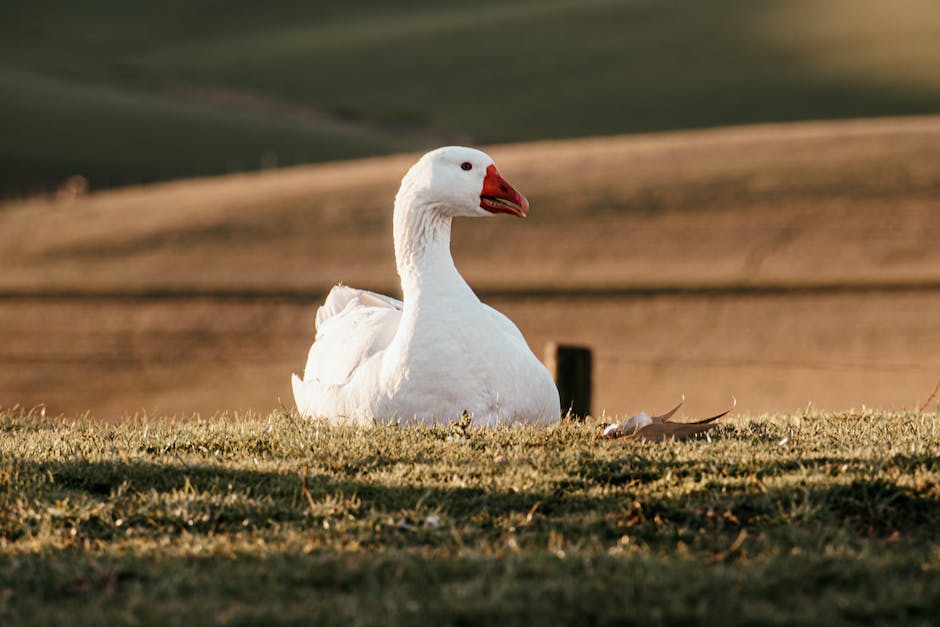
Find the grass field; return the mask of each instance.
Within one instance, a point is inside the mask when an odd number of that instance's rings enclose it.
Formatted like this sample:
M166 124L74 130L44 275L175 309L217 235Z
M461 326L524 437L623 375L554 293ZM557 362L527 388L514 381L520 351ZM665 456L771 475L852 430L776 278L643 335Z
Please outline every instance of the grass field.
M492 431L396 428L338 429L283 413L202 420L137 419L113 426L6 411L0 415L0 621L7 625L214 624L458 625L498 621L505 624L877 624L931 625L940 611L940 447L940 425L935 414L871 412L738 417L712 431L709 439L659 444L596 442L591 423Z
M940 112L940 8L930 0L676 0L513 1L447 5L421 0L394 3L224 2L167 1L156 8L142 2L40 0L0 5L0 196L29 193L77 173L88 176L94 188L256 168L276 160L281 165L402 151L457 141L483 143L613 134L760 122Z
M0 302L0 625L326 624L349 625L588 624L933 625L940 614L940 210L940 5L930 0L629 0L474 2L320 3L297 0L162 3L39 0L0 4L0 200ZM421 149L441 144L507 142L489 148L504 175L532 201L529 218L458 221L453 246L456 263L474 290L516 322L537 354L547 340L594 348L594 417L547 428L339 428L295 416L288 379L303 368L317 304L336 281L397 295L391 236L391 202L402 174ZM606 416L667 410L685 393L684 418L715 414L737 397L737 412L704 438L655 444L595 440ZM91 195L46 193L73 173L89 177Z

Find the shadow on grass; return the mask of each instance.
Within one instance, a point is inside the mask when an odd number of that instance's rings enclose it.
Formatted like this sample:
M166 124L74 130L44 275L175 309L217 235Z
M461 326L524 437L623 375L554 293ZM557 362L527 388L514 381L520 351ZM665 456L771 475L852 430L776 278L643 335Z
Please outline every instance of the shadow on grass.
M869 472L866 478L857 477L858 459L845 456L827 456L766 460L757 469L754 464L740 463L717 464L711 460L653 460L637 454L615 460L581 459L577 473L579 478L571 481L571 488L587 489L592 486L604 486L638 492L633 520L666 519L678 524L712 527L716 525L742 528L754 525L765 528L781 525L819 525L837 527L861 536L889 535L897 532L929 539L940 524L940 487L925 482L914 487L897 483ZM908 475L918 469L933 471L940 466L940 456L896 454L879 461L881 471L891 470L891 476ZM693 480L697 487L692 491L664 498L660 492L645 495L642 486L654 481L671 482L678 486ZM764 483L785 475L796 476L791 485L769 487Z
M0 559L0 585L9 593L0 613L14 624L109 624L114 620L142 624L264 624L383 625L560 624L583 625L646 624L876 624L881 622L927 624L934 620L938 578L923 577L916 567L920 555L883 552L862 559L850 555L782 554L771 560L728 563L671 555L555 553L544 549L525 553L480 554L442 557L411 551L349 554L303 553L280 549L236 556L213 554L195 556L168 551L161 553L88 554L72 550L55 550Z
M861 462L857 457L826 455L767 459L760 462L760 466L745 462L727 462L711 460L675 460L651 459L640 451L611 460L591 458L581 458L576 473L585 484L622 485L645 483L660 479L667 475L678 481L692 479L698 481L708 478L737 477L752 477L758 480L793 473L809 474L814 473L833 476L856 470ZM920 469L935 473L940 467L940 455L917 455L895 454L878 460L878 465L883 469L897 473L908 474Z
M766 486L750 466L730 464L715 475L710 463L654 461L640 457L612 462L582 460L569 479L559 481L549 489L519 491L506 480L501 487L456 487L407 482L387 484L365 478L312 474L305 479L301 472L242 469L206 464L157 463L142 461L15 461L17 480L7 493L26 494L45 509L70 497L76 509L59 517L56 524L98 539L108 539L136 527L142 534L242 532L284 525L320 533L330 520L352 521L350 530L369 546L408 545L408 537L387 534L410 528L422 517L434 512L447 517L450 525L469 540L503 538L511 528L543 538L554 531L604 545L627 533L652 544L672 543L689 530L699 530L705 547L720 544L744 528L772 533L780 529L808 534L846 533L862 538L890 536L896 532L913 541L932 538L940 524L940 489L930 483L914 487L879 477L837 476L823 483L816 474L782 485ZM823 457L812 460L778 460L761 469L767 476L776 476L853 462L845 457ZM30 534L29 526L10 513L1 518L0 531L11 541ZM938 458L898 456L884 461L890 467L937 466ZM448 530L429 530L415 535L414 544L427 543ZM696 480L692 491L685 487L689 478Z

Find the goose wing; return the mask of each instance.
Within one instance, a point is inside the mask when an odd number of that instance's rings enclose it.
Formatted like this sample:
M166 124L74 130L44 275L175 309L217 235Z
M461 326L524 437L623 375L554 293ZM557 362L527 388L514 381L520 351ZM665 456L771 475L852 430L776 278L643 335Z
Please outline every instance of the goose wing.
M393 298L365 290L339 285L332 289L325 302L318 310L316 320L316 338L310 350L304 373L304 382L315 381L324 385L342 385L350 380L358 367L375 354L388 346L396 333L401 317L401 302Z

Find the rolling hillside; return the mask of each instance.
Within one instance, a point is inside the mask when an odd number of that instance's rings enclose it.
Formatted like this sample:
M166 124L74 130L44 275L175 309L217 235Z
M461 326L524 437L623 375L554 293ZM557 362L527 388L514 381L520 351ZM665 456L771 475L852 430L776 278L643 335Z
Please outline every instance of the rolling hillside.
M23 195L53 185L72 174L84 174L95 188L189 176L412 150L450 142L483 143L615 134L757 122L939 112L940 108L940 7L930 0L782 0L632 0L476 2L464 5L415 0L395 3L366 2L330 4L295 1L164 2L158 6L140 2L39 0L0 7L0 195Z
M456 223L454 250L458 265L475 287L484 291L609 290L636 288L940 282L940 224L935 207L940 190L940 117L748 127L644 136L498 146L489 149L504 175L530 198L533 210L525 222L504 217ZM299 292L316 296L339 280L391 292L397 287L391 243L391 205L401 177L416 155L407 155L132 188L89 195L72 202L40 199L6 206L0 211L0 290L33 293L64 292L277 294Z
M669 408L685 392L690 416L723 409L735 394L744 413L790 411L807 405L834 410L856 407L916 408L926 400L940 375L940 212L940 117L761 126L616 138L495 146L491 150L503 174L531 199L532 211L525 221L504 216L456 223L454 250L457 265L477 292L516 321L537 353L547 340L588 344L596 349L595 412L619 413ZM313 311L334 282L397 292L390 233L391 201L399 179L415 155L397 156L98 192L72 201L34 200L0 208L0 406L46 404L52 413L90 411L97 417L114 418L138 411L186 414L290 406L289 373L301 370L313 333Z

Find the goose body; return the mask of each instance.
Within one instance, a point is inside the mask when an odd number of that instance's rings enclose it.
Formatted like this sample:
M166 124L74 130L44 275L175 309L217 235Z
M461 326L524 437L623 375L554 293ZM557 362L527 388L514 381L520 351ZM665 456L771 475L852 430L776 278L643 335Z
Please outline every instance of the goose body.
M449 147L427 153L409 170L395 199L394 228L396 263L402 286L403 301L341 285L334 287L316 315L316 338L310 350L303 378L292 376L295 404L303 415L323 417L337 423L368 424L383 422L434 424L454 420L466 412L474 425L491 426L524 422L550 423L560 419L558 391L547 370L531 351L519 330L507 317L480 301L456 269L450 251L451 221L458 216L482 217L502 212L524 217L529 203L501 177L487 154L469 148Z

